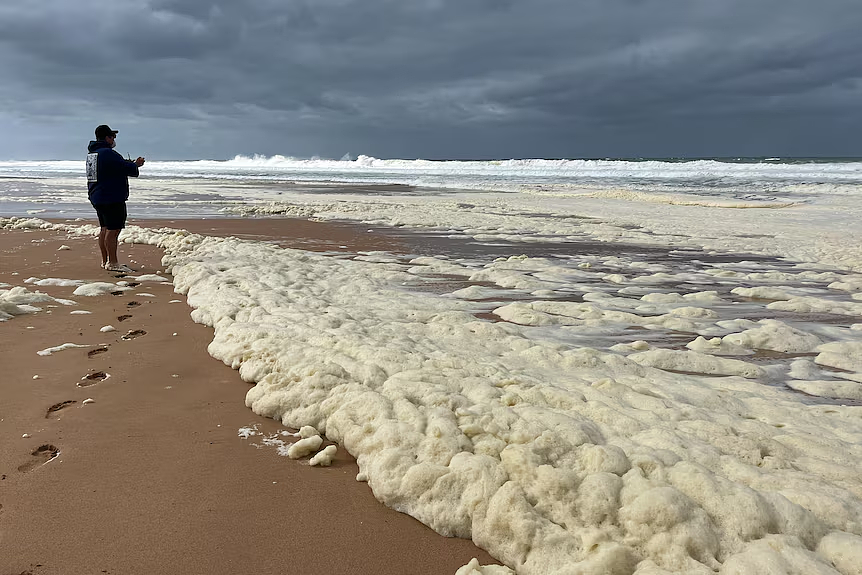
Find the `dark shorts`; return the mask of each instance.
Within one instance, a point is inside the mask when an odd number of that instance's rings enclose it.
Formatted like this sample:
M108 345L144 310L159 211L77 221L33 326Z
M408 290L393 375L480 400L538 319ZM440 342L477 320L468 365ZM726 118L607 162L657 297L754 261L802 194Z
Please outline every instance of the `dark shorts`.
M119 230L124 229L127 216L126 202L119 203L103 204L93 204L98 216L100 226L109 230Z

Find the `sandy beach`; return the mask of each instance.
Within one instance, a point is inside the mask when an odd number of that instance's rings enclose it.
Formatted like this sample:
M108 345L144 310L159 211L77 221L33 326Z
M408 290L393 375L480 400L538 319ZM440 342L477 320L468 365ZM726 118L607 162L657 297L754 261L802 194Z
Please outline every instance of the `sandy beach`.
M467 540L443 537L409 516L393 511L375 500L367 484L356 481L357 463L341 448L329 468L279 456L276 447L262 444L261 438L289 430L276 421L253 414L243 403L248 386L235 371L207 355L213 329L192 322L185 298L174 293L172 284L146 281L114 294L75 298L77 305L39 305L43 310L0 322L0 437L0 573L44 575L80 573L144 574L295 573L452 573L475 556L483 565L495 561ZM0 283L16 286L29 277L115 282L124 280L100 269L95 240L58 231L0 230ZM353 227L288 220L224 220L222 230L211 220L182 221L182 227L217 234L270 236L311 249L379 249L392 241ZM143 274L158 274L170 281L161 264L162 250L152 246L121 244L121 258ZM70 298L72 286L28 286L57 298ZM67 343L79 346L42 355L36 353ZM255 428L257 433L243 440L238 429ZM116 331L99 331L110 324ZM297 438L281 436L287 444Z

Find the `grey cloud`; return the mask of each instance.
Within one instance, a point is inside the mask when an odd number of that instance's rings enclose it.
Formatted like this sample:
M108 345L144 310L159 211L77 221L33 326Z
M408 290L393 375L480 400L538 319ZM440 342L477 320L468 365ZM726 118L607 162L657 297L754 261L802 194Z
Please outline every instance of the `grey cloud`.
M805 154L830 153L862 154L855 139L843 137L847 126L862 123L857 105L862 85L862 16L854 0L778 0L709 2L705 0L618 0L609 2L465 0L271 0L206 2L195 0L153 0L137 3L57 2L0 5L0 73L6 81L0 89L0 125L56 125L57 138L47 144L52 153L75 157L81 141L80 126L99 123L104 114L126 120L135 128L122 133L158 150L165 156L197 157L195 149L169 136L178 128L194 131L201 155L228 157L250 152L340 157L345 151L405 157L569 156L584 155L784 154L790 137L806 142ZM45 153L44 143L0 142L0 157ZM706 146L702 133L714 134Z

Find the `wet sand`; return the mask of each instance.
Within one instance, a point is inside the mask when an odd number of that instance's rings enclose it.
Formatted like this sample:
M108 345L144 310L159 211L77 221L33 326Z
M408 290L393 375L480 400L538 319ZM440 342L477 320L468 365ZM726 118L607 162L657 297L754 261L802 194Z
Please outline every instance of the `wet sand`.
M254 447L261 437L239 438L238 429L254 425L265 435L286 429L278 422L258 417L243 405L248 386L236 372L206 354L213 330L192 322L185 300L168 284L146 282L118 295L72 296L73 287L26 285L29 290L78 301L78 306L43 307L43 311L0 322L0 574L39 574L102 573L125 574L182 573L186 574L451 573L475 556L484 564L495 561L469 541L441 537L425 526L376 502L367 484L356 481L357 463L341 449L331 467L319 468L278 455L273 447ZM29 277L117 282L121 278L100 269L95 240L53 231L0 231L0 282L19 287ZM179 227L204 233L248 237L268 235L284 245L329 251L394 249L393 239L358 227L291 220L236 220L138 222L134 224ZM120 244L121 259L144 273L163 272L160 249L149 246ZM87 345L40 356L37 351L67 343ZM101 333L104 325L113 325L118 331ZM90 315L69 314L73 310L88 310Z

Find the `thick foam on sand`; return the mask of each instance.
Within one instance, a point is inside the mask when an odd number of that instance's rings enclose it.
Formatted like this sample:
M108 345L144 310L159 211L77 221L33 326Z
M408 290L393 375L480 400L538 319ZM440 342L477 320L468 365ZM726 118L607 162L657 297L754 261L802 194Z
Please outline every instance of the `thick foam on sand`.
M790 369L779 361L762 365L690 351L657 349L659 361L645 361L643 351L631 357L562 342L594 333L621 333L631 326L668 333L740 334L731 343L749 349L818 349L817 337L777 321L739 325L723 317L732 303L713 293L690 298L599 297L588 303L542 300L496 307L495 314L521 304L533 313L494 323L475 319L473 303L404 290L419 275L412 261L403 270L356 261L346 261L228 239L177 237L165 242L177 289L187 294L196 320L214 326L216 336L208 351L256 383L246 402L256 413L280 419L289 426L313 425L354 454L377 497L445 534L469 537L524 573L552 573L574 564L591 572L622 573L660 569L687 573L721 568L753 569L776 553L794 565L827 569L832 557L810 552L833 530L848 536L862 534L862 486L856 474L862 436L859 408L828 405L813 408L783 389L768 386ZM552 262L526 259L488 264L481 280L498 273L497 286L551 290L565 286ZM673 370L732 376L713 379L675 374ZM850 336L850 329L832 328L829 334ZM775 546L764 544L775 533Z
M177 291L187 295L195 321L215 328L209 352L255 383L245 401L255 412L296 428L311 425L353 454L378 499L421 520L442 534L469 537L520 573L757 573L853 573L862 562L862 408L830 399L862 378L858 343L862 340L853 292L832 286L856 286L860 276L851 272L773 262L643 261L632 255L543 258L517 257L486 261L446 257L361 261L280 248L271 244L130 227L123 240L161 245ZM756 292L732 293L739 286L781 289L790 300L759 299ZM441 274L454 286L445 298L428 287ZM788 381L807 392L824 389L823 397L800 395ZM790 308L772 306L802 299Z
M64 299L58 299L38 291L30 291L25 286L0 286L0 321L4 321L12 318L16 316L42 311L42 307L35 304L53 305L62 305L67 306L76 305L75 301ZM11 289L2 289L8 287Z

